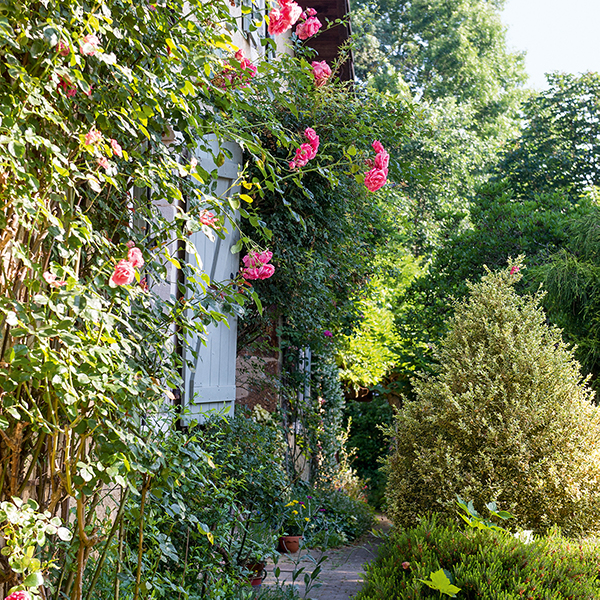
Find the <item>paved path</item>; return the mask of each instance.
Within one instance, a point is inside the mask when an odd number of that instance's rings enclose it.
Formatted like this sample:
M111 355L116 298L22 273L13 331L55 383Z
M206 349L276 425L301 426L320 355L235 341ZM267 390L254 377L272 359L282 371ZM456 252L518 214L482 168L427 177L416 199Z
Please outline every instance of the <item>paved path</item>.
M374 559L377 555L377 549L383 540L369 533L352 545L323 552L317 550L303 551L290 555L283 555L279 560L278 565L281 570L280 581L292 582L294 569L306 568L296 581L298 585L301 597L305 598L304 572L311 574L316 567L316 563L324 554L327 558L322 564L318 580L323 585L311 588L306 597L312 600L348 600L361 589L363 581L361 576L364 564ZM391 526L390 522L382 515L377 515L374 529L381 530L387 532ZM275 578L273 572L274 566L271 562L267 567L267 577L263 585L267 586L275 584Z

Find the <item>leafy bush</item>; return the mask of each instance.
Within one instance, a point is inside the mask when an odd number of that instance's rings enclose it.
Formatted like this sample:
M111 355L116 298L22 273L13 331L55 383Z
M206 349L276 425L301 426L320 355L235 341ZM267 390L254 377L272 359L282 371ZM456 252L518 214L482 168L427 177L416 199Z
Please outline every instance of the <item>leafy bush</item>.
M570 598L581 600L599 597L598 565L600 561L600 548L590 541L573 543L554 531L529 543L525 543L507 533L475 530L461 531L454 525L441 525L435 517L423 519L416 528L395 532L381 549L378 559L366 567L366 584L356 600L383 600L430 598L439 598L439 593L421 582L429 579L431 574L442 568L449 574L451 582L461 590L456 595L462 599L506 599L519 598L556 600Z
M307 486L296 488L294 498L301 501L306 507L305 512L310 519L302 532L305 538L304 542L306 547L336 547L354 540L362 535L373 523L373 509L365 502L351 498L342 491L325 488L312 489Z
M129 597L135 584L140 539L139 530L143 525L142 586L164 595L174 591L186 598L233 598L232 594L246 579L246 565L274 554L279 531L278 516L289 486L281 462L281 433L272 427L257 423L241 414L231 419L213 418L202 428L192 429L189 433L170 431L158 449L164 456L166 465L155 477L146 479L146 492L129 499L124 520L122 542L109 544L102 578L95 589L95 598L111 598L114 578L117 571L124 599ZM90 576L99 564L94 560L90 566Z
M398 415L395 430L395 450L388 464L389 478L387 497L390 514L397 525L413 525L418 515L430 510L448 512L456 495L472 498L478 508L491 498L515 515L524 526L541 532L556 524L570 535L599 524L600 458L600 414L592 402L593 394L582 378L572 353L562 341L560 331L547 325L540 304L541 294L520 297L513 288L520 275L516 264L512 269L488 274L477 284L470 284L470 297L456 305L455 316L449 321L449 332L441 343L438 373L418 378L415 384L416 401L407 402Z

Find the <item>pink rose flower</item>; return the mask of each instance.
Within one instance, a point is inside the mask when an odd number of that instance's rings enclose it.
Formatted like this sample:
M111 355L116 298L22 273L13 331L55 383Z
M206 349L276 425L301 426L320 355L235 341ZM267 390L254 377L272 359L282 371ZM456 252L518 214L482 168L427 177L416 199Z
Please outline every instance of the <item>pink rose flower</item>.
M293 170L297 168L296 162L292 160L293 161L289 161L289 166L290 170Z
M54 274L50 272L47 271L43 273L43 277L46 282L52 287L60 287L65 286L67 282L64 280L58 280L57 282L57 276Z
M26 591L16 591L11 594L4 599L7 600L31 600L31 598L28 592Z
M274 254L270 251L266 250L261 253L258 253L256 256L260 263L265 264L269 262L272 258Z
M58 49L58 54L64 57L69 56L70 52L70 48L65 42L61 41L59 41L57 51Z
M321 22L314 16L309 18L305 21L299 24L296 29L296 34L301 40L305 40L311 37L317 33L322 26Z
M387 175L385 171L377 168L373 168L365 174L365 185L369 191L374 192L381 188L387 181Z
M272 264L268 264L273 255L271 251L266 250L262 252L251 251L249 254L243 257L242 261L245 267L242 271L242 277L248 280L266 279L272 276L276 268Z
M120 158L122 158L123 154L122 148L116 140L112 139L110 139L110 143L113 153Z
M134 280L135 276L135 269L133 264L126 260L120 260L116 266L113 274L109 280L116 286L129 285Z
M199 222L205 225L210 227L214 227L217 220L217 217L211 212L207 210L203 210L200 214L198 218Z
M245 74L250 77L254 77L257 71L257 67L250 62L244 55L243 50L239 49L235 54L235 59L240 63L240 67Z
M326 329L323 333L324 336L327 337L333 337L333 335L331 331L327 330Z
M247 255L243 257L242 261L245 267L258 267L269 262L273 256L272 252L267 250L260 253L253 250Z
M76 95L76 89L70 81L66 80L59 76L59 82L58 87L57 85L58 90L63 90L68 98L71 98Z
M405 561L403 562L402 563L402 568L406 570L410 568L410 563L411 562Z
M135 242L131 240L126 243L127 248L131 249L135 247Z
M385 151L383 146L380 141L377 140L372 143L372 146L376 153L380 153Z
M128 250L128 262L135 268L140 268L144 265L144 261L142 253L140 249L136 247L134 247Z
M302 10L296 2L293 1L282 4L280 2L280 9L275 8L269 12L269 22L268 31L270 35L279 35L290 29L298 20L302 12Z
M306 11L309 16L315 16L317 13L317 11L313 8L307 8Z
M320 87L324 85L331 76L332 74L331 68L329 66L326 61L313 61L312 64L313 71L313 75L315 79L315 83L316 87Z
M286 2L286 4L282 9L288 16L289 19L292 26L298 21L301 15L302 11L301 7L294 1Z
M310 128L306 128L304 133L310 145L313 149L315 156L319 147L319 137L316 133L314 129Z
M242 277L243 277L247 280L255 280L259 279L259 269L257 268L247 268L242 270Z
M282 34L286 31L291 28L292 25L288 17L282 10L278 9L272 9L269 14L269 20L268 31L270 35L274 36Z
M295 161L298 166L302 167L306 165L308 161L315 157L316 153L313 148L310 144L304 143L300 147L296 149Z
M271 264L263 264L262 266L258 268L258 273L257 271L258 279L262 280L270 278L274 273L275 269L275 267Z
M98 143L102 140L102 133L98 131L94 126L89 131L85 136L84 144L88 145L92 145Z
M98 165L106 170L109 169L109 162L107 158L103 156L96 159Z
M96 54L100 44L98 37L94 34L88 34L82 38L80 46L80 50L81 54L88 56L93 56Z
M384 150L378 153L375 158L374 162L375 168L383 170L387 172L389 163L389 154Z
M512 267L510 271L510 275L513 275L520 271L520 267L515 265L515 266Z

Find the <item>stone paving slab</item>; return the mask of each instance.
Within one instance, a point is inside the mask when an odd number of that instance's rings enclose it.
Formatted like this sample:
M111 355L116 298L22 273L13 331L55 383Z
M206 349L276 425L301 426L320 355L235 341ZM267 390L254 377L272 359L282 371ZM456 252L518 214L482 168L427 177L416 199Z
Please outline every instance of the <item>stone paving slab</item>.
M377 550L383 540L369 533L352 545L323 552L316 550L302 550L296 554L282 555L277 564L281 571L279 579L288 583L292 582L294 569L305 568L296 581L299 589L301 598L305 598L304 572L312 573L316 567L316 563L324 554L327 558L321 566L319 581L322 585L311 589L306 597L312 600L347 600L353 597L361 588L363 583L362 574L364 565L374 559L377 555ZM378 514L374 526L375 530L389 531L391 524L387 518ZM272 562L267 565L267 577L262 585L267 586L275 584L274 567Z

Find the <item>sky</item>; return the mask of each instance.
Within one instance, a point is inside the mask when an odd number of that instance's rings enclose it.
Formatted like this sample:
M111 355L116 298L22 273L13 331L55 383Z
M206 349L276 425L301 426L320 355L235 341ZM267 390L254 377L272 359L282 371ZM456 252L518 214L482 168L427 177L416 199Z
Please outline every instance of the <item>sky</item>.
M580 73L590 71L600 72L600 0L507 0L502 16L503 23L508 27L507 36L508 45L511 50L526 51L526 67L530 78L528 88L543 89L547 87L544 73L554 71L563 71L571 73Z

